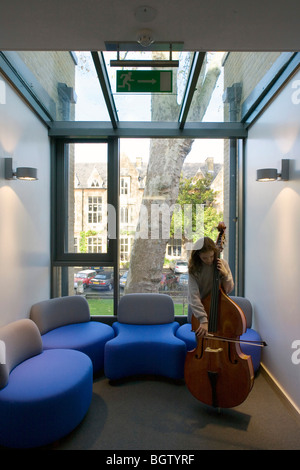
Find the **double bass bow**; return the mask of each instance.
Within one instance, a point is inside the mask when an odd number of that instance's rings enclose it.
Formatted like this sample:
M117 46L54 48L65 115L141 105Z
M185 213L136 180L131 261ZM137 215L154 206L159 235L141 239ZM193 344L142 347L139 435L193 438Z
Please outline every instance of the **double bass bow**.
M220 408L229 408L237 406L246 399L252 388L254 380L254 372L251 357L242 353L239 338L246 330L246 318L240 307L226 295L220 284L220 277L216 259L214 263L214 274L212 290L208 296L201 300L208 317L208 333L203 337L197 337L197 345L195 349L187 352L184 371L185 382L190 392L200 401L208 405ZM216 244L219 252L218 257L223 249L226 227L222 221L218 226L219 235ZM198 319L192 315L192 330L195 331L199 325Z

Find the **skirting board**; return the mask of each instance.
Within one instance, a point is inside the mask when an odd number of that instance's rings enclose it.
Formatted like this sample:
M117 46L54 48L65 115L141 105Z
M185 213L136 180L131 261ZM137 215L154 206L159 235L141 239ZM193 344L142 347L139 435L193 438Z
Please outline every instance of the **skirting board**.
M300 410L299 408L284 390L280 385L278 382L266 367L261 363L261 372L271 386L281 399L286 403L288 407L293 413L300 422Z

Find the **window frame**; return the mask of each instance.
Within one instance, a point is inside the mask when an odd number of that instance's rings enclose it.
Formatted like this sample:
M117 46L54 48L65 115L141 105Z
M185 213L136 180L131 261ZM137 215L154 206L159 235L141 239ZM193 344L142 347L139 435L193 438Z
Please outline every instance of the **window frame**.
M61 291L61 295L69 295L68 288L68 283L62 278L67 277L66 271L68 267L77 266L94 266L113 267L114 273L114 311L116 315L117 302L119 295L119 285L118 281L119 263L119 169L119 140L115 138L101 139L83 139L79 137L70 138L58 138L52 139L51 197L52 195L51 205L52 209L51 232L52 271L51 296L55 297L57 293L56 290L57 269L61 268L61 282L62 286ZM114 213L110 213L113 218L111 228L112 232L107 236L108 248L106 253L90 253L66 252L64 248L65 244L65 238L68 232L68 215L66 206L68 187L68 163L65 148L66 144L83 143L107 143L108 154L107 163L108 182L107 187L107 204L114 209Z
M73 266L94 266L113 267L114 273L114 314L116 317L119 298L120 249L120 209L123 205L120 190L120 141L120 137L110 137L106 139L92 138L82 138L82 128L77 137L62 137L52 138L52 215L52 265L55 270L56 267L67 268ZM67 186L67 168L64 152L64 144L76 142L108 143L108 185L107 202L115 208L115 237L109 240L109 247L106 253L64 253L63 248L63 235L66 222L66 215L62 204ZM242 216L239 224L239 209L243 206L234 204L231 208L231 213L237 214L235 218L229 220L229 233L234 233L234 241L228 251L228 262L237 281L243 287L243 275L240 275L239 270L243 254L239 252L239 246L243 247L243 239L237 236L243 232L243 221ZM224 136L219 134L219 138L228 139L235 143L236 155L231 157L231 166L229 170L231 177L230 184L233 184L236 192L237 179L237 175L244 158L241 151L237 153L237 148L241 149L243 140L239 135L235 136L234 133L229 137L226 131ZM52 282L52 296L56 296L54 282L57 276L54 272ZM68 295L67 282L61 282L65 286L62 290L62 295ZM213 138L209 131L206 137ZM141 138L149 138L141 134ZM168 137L180 138L172 135ZM236 233L237 226L240 233ZM159 135L153 138L162 138ZM241 292L238 287L237 294Z

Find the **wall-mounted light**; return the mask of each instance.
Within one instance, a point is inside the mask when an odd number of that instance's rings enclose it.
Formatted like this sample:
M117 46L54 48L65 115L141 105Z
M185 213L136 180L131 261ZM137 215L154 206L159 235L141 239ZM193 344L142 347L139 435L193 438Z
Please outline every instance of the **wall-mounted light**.
M257 181L263 182L270 181L275 181L280 180L285 181L289 180L289 164L290 160L288 159L282 159L281 162L282 166L281 169L281 173L277 173L277 169L273 168L269 168L259 169L257 171Z
M10 180L15 178L23 180L32 181L37 180L37 170L36 168L26 167L20 167L16 168L16 171L13 171L12 162L12 158L5 158L5 178Z

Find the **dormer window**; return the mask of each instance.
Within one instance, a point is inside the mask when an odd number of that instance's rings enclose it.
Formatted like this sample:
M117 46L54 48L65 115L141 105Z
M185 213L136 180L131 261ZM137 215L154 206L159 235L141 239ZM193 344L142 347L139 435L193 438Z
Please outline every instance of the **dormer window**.
M100 187L100 183L99 180L95 179L91 181L90 186L91 187L95 187L99 188Z
M103 186L103 181L97 169L96 170L95 166L88 180L88 187L91 188L102 188Z

